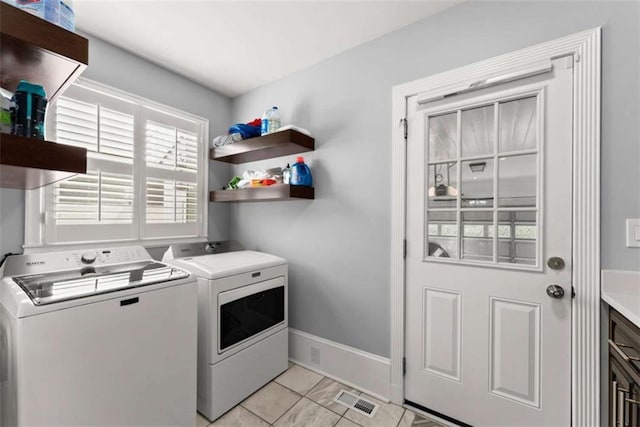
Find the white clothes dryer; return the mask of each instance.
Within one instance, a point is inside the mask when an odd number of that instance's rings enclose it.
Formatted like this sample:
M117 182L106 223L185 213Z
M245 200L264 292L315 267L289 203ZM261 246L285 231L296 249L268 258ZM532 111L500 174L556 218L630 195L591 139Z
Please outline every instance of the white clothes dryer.
M232 250L234 245L229 242L218 243L184 244L172 245L165 254L163 261L188 271L198 279L198 359L197 372L198 382L197 403L198 411L210 420L215 420L288 368L288 267L285 259L265 253L245 250Z

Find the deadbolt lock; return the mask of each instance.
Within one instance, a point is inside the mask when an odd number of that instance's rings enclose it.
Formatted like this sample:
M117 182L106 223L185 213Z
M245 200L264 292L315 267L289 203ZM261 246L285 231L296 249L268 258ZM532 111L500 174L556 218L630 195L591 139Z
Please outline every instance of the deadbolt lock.
M560 270L564 269L565 265L565 263L563 259L559 257L552 257L548 259L547 264L551 269L556 270Z

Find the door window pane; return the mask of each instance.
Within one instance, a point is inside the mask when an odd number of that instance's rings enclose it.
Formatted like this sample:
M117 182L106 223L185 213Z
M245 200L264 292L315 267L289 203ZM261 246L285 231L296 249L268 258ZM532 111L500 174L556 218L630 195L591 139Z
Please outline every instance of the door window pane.
M477 208L486 208L493 207L493 194L494 190L493 169L494 159L485 159L480 161L476 160L472 161L466 161L461 163L461 178L462 176L461 195L462 207Z
M493 239L486 236L484 231L486 226L493 223L493 212L482 211L472 212L464 211L461 216L463 232L462 247L462 258L468 260L491 262L493 261Z
M537 154L530 154L530 155L499 157L498 173L499 179L498 186L499 206L504 207L536 207L537 183Z
M457 162L443 163L428 166L428 184L429 208L455 208L457 204Z
M500 104L500 111L499 152L509 152L521 150L533 149L537 148L537 97L529 97Z
M494 153L494 105L481 107L463 111L461 121L462 157L468 157L485 155Z
M457 158L457 112L429 118L429 162L453 159Z
M498 263L504 263L526 265L536 265L537 261L537 248L538 240L537 215L535 211L528 211L508 212L502 211L498 213L500 227L509 227L510 231L509 236L504 238L499 237L498 242Z
M457 216L456 211L429 211L427 215L428 227L428 240L427 256L432 257L446 257L457 258Z

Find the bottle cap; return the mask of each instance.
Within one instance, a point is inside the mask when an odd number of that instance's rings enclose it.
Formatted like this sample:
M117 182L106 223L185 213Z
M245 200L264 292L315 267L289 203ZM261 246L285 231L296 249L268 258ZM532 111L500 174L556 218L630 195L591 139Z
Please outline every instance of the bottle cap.
M298 156L296 160L297 163L304 163L304 157L300 156Z
M45 99L46 94L43 86L29 82L21 79L17 87L16 92L20 92L31 93L39 96Z

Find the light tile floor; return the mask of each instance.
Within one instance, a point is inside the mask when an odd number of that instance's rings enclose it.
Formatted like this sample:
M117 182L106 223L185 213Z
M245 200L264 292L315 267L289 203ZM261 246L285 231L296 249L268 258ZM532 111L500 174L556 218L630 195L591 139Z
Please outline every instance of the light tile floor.
M395 427L443 427L442 424L390 403L385 403L342 384L297 365L291 363L289 369L246 399L213 423L210 423L198 413L197 427L213 426L254 427L270 426L281 427ZM367 417L332 400L341 389L360 395L380 405L373 418Z

